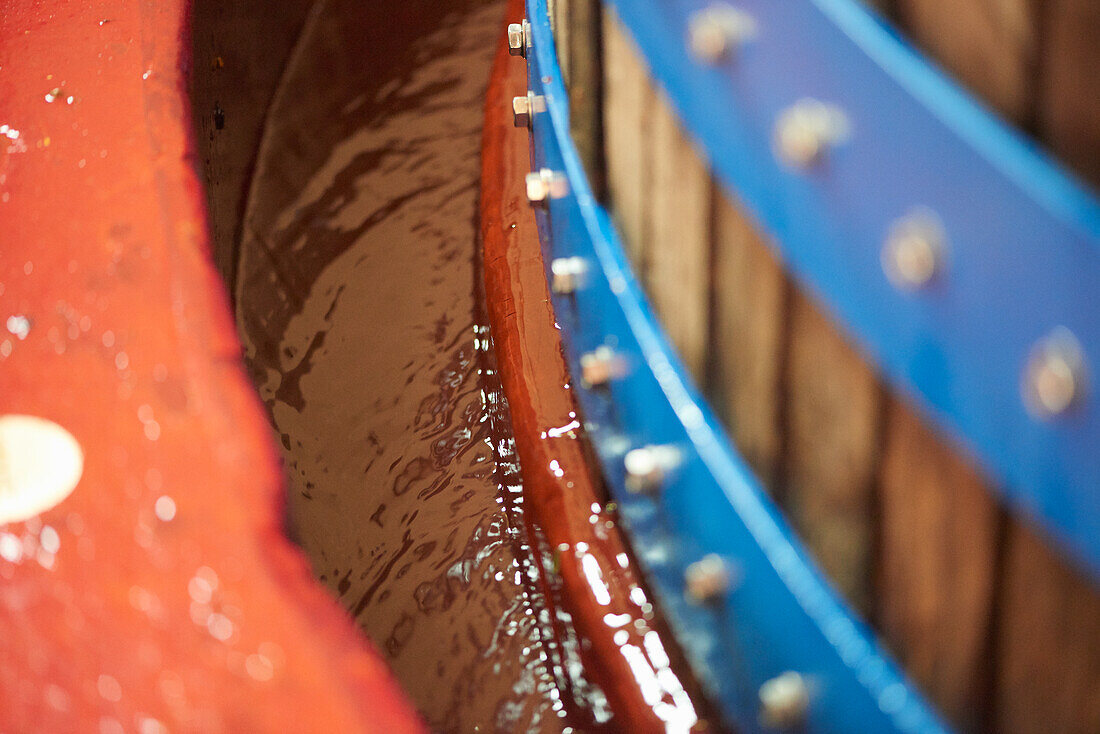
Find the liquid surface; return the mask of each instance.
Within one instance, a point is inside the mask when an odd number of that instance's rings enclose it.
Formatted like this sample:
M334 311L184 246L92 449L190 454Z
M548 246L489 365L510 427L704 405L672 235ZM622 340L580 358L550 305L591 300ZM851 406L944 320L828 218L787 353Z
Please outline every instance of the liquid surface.
M576 644L556 641L540 577L538 543L523 523L521 495L477 297L476 221L482 106L492 56L504 19L500 2L368 4L338 0L314 6L273 102L245 214L236 302L249 367L280 436L289 477L290 529L312 560L314 569L381 649L433 731L568 731L567 715L599 696L574 677L580 664L563 656Z

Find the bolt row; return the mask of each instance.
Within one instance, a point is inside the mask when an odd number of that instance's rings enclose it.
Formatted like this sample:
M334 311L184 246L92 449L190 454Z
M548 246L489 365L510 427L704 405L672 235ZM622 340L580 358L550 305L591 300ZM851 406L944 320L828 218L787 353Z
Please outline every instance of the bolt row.
M800 673L788 671L764 683L759 689L760 719L765 725L780 728L797 726L803 719L809 704L808 688ZM627 491L637 494L656 494L683 460L681 451L674 446L646 445L626 452L623 459ZM710 554L686 566L684 573L685 597L698 604L717 604L730 590L733 580L729 564L718 554ZM581 385L589 389L600 388L625 375L627 363L610 347L604 344L580 358ZM549 201L568 195L568 183L564 175L546 167L525 175L525 192L530 205L545 207ZM582 287L589 266L583 257L558 257L551 262L551 289L555 294L568 295ZM545 112L545 98L529 90L526 95L514 97L512 101L513 123L516 128L532 128L534 115ZM512 55L526 57L531 47L530 25L526 20L508 26L509 51ZM748 36L754 31L744 16L717 13L715 19L730 36ZM729 51L721 37L713 37L710 53L716 60Z
M1035 417L1048 418L1064 413L1083 396L1084 356L1080 345L1070 331L1060 327L1034 345L1024 374L1024 401ZM948 241L937 214L926 208L917 208L897 220L890 229L881 252L882 267L889 281L900 291L915 292L930 285L943 271ZM850 136L851 126L842 108L813 99L800 100L777 116L772 140L777 157L788 165L803 170L818 164ZM716 3L694 14L689 23L689 49L698 60L715 65L734 56L742 45L756 35L756 26L751 16L724 3ZM759 688L760 720L766 726L781 728L797 727L804 719L809 705L809 687L803 675L789 670L767 681ZM622 459L628 492L655 495L684 459L679 449L674 446L648 445L627 451ZM697 604L715 604L730 594L734 578L730 563L717 554L710 554L688 565L684 572L685 596ZM625 375L626 362L606 344L580 357L582 387L600 388ZM525 176L526 197L531 205L545 207L549 201L569 195L565 175L544 167ZM572 294L582 286L588 263L581 257L555 258L551 264L551 289L558 295ZM526 95L512 98L513 122L517 128L532 128L534 116L546 110L545 98L529 90ZM532 43L530 25L527 20L507 26L510 54L527 58Z
M1073 334L1063 327L1059 327L1035 343L1025 367L1022 383L1023 402L1032 417L1049 419L1065 413L1082 401L1085 392L1086 368L1082 349ZM944 227L934 212L921 206L894 222L881 251L881 263L888 280L899 291L914 292L929 286L943 271L947 253ZM851 126L844 111L837 106L813 99L801 99L779 114L773 133L773 147L778 158L792 168L807 169L822 161L830 149L837 147L850 137ZM688 47L693 56L702 63L714 65L734 57L742 46L756 36L757 28L754 19L743 11L725 3L717 2L694 13L688 22Z

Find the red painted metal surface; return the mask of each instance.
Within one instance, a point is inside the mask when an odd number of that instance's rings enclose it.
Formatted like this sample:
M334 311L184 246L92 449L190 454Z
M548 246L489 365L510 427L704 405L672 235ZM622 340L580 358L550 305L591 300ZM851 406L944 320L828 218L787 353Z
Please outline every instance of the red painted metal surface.
M589 643L583 652L588 676L605 692L615 715L615 730L638 732L680 731L702 726L698 687L682 675L683 667L669 661L678 657L676 650L666 647L669 641L644 590L596 478L591 473L576 407L568 385L572 381L564 360L545 275L535 221L524 195L523 180L530 167L527 131L512 128L511 98L526 93L526 71L522 59L510 58L503 38L486 98L481 206L487 306L504 390L508 400L524 479L526 511L537 521L553 550L562 584L561 603L568 610L578 634ZM522 2L511 2L509 18L522 17Z
M0 525L0 729L7 731L405 732L421 728L386 669L318 585L281 530L282 481L265 420L239 365L239 350L224 294L209 262L202 199L193 166L186 92L187 0L82 3L0 1L0 414L30 414L56 422L77 438L84 455L83 475L71 496L34 519Z

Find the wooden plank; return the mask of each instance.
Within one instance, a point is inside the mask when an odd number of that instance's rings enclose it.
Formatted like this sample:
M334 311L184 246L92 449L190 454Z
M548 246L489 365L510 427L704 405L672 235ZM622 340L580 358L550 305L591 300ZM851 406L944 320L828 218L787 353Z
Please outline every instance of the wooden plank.
M1094 734L1100 730L1100 590L1064 562L1059 551L1052 550L1047 541L1021 522L1012 521L1007 537L1005 582L1001 599L1002 621L999 637L998 707L994 730L1008 734L1037 734L1057 731L1063 734Z
M569 22L569 6L576 0L548 0L548 13L551 24L551 29L554 35L556 49L564 82L567 87L571 84L571 62L570 51L571 47L570 40L572 28Z
M603 82L600 29L601 8L599 0L565 0L565 25L569 27L567 40L569 64L568 91L570 106L570 130L581 160L596 196L602 199L605 194L601 101Z
M653 92L649 83L648 72L636 48L612 9L608 6L603 12L604 73L603 122L606 177L610 206L636 273L644 280L647 269L646 255L648 238L648 224L646 216L650 160L646 154L649 135L648 111L652 103Z
M1009 119L1027 128L1032 126L1038 36L1034 22L1036 0L968 0L964 2L950 3L939 0L894 0L896 19L913 39L957 79Z
M713 350L708 367L706 387L708 396L728 428L737 447L766 487L771 491L777 479L781 447L780 408L781 404L788 282L781 263L734 199L716 186L714 210L714 285L712 320Z
M879 454L881 394L877 379L865 360L839 334L835 326L807 296L795 289L791 297L787 379L785 474L781 498L798 531L836 586L859 611L870 609L872 567L874 559L874 492Z
M1004 518L987 484L960 454L944 443L916 412L899 398L888 400L881 484L881 532L878 583L879 627L902 664L943 713L964 731L984 731L991 701L994 604L999 569L998 558Z
M647 288L656 311L665 329L688 369L700 385L703 381L709 335L710 279L711 180L707 169L687 139L667 99L662 92L657 92L649 109L651 124L648 140L652 164L651 187L642 193L647 196L651 238L648 255Z
M1047 34L1045 39L1040 94L1039 132L1055 153L1095 186L1100 187L1100 66L1100 4L1092 0L1059 0L1045 5Z

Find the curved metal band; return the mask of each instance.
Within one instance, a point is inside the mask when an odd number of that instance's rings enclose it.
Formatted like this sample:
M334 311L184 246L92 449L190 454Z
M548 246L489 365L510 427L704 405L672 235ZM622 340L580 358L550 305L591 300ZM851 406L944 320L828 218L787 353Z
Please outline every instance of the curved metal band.
M1100 204L1058 167L959 90L854 0L737 0L736 7L754 25L755 33L719 62L693 58L687 38L693 14L709 5L703 0L610 0L720 180L743 201L766 230L787 266L842 322L895 387L914 396L939 425L974 453L1014 507L1035 518L1096 579L1100 579L1100 412L1095 393L1048 421L1030 415L1020 394L1029 357L1047 335L1067 328L1080 344L1084 373L1076 375L1078 392L1087 380L1087 365L1100 370ZM879 260L892 225L916 208L933 211L942 223L945 241L938 277L912 293L892 286ZM785 164L775 151L776 122L799 101L809 98L831 105L845 117L849 132L818 159L804 166Z
M546 99L546 109L532 116L532 157L535 170L549 169L555 182L536 217L548 267L554 258L582 258L589 266L571 294L554 296L554 304L572 374L583 374L582 356L607 346L617 366L607 372L608 382L600 387L575 386L607 482L620 505L622 521L668 617L695 670L729 718L742 732L762 731L758 693L762 684L787 671L798 672L806 682L809 702L801 732L944 732L944 726L873 640L872 636L828 587L699 396L660 329L633 274L607 212L595 201L569 133L567 100L551 37L545 0L527 0L531 45L527 51L530 90ZM678 463L666 472L659 494L628 492L623 461L626 450L647 445L675 447ZM712 553L721 559L730 583L707 602L692 602L685 595L685 574L692 563Z

